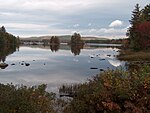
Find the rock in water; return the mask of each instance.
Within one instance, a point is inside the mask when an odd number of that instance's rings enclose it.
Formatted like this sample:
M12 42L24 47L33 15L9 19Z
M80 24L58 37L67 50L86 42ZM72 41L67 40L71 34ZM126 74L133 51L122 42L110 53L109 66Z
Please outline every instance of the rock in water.
M30 64L29 63L25 63L25 66L29 66Z
M16 65L14 63L10 65Z
M97 69L99 68L92 67L89 69Z
M104 69L100 69L100 71L104 71Z
M9 64L4 63L0 63L0 67L1 69L5 69L8 65Z

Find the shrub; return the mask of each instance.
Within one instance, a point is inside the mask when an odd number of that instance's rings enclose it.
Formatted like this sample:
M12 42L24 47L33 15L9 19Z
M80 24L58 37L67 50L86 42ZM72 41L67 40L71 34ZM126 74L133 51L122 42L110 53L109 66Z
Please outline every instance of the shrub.
M50 93L49 93L45 91L46 85L42 85L31 87L28 88L28 87L21 85L23 86L15 86L11 84L3 85L5 84L0 84L0 113L41 113L54 113L53 107L52 105L54 97L54 94Z
M98 113L102 112L115 113L137 113L142 113L142 112L146 113L150 112L150 67L146 66L137 71L124 71L116 70L114 71L110 70L96 76L91 80L90 81L83 84L74 87L78 87L78 89L75 88L75 91L73 91L75 95L72 100L69 104L64 110L65 113Z

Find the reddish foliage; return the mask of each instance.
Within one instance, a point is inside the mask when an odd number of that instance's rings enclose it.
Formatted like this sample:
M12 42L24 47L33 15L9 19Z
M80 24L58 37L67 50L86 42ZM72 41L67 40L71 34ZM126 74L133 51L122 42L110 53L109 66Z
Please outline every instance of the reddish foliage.
M142 48L149 48L150 46L150 22L146 21L148 22L144 22L142 23L137 25L136 28L136 32L138 33L139 39L139 43Z
M144 22L140 24L136 27L138 33L142 34L143 35L149 35L150 37L150 22L146 21L148 22Z

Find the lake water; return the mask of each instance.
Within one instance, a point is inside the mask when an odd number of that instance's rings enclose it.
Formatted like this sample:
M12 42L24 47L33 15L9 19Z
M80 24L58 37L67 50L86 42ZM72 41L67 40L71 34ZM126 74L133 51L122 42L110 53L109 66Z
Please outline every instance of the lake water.
M86 45L82 50L79 46L74 48L67 45L59 45L61 46L55 48L47 46L46 47L42 46L21 46L18 51L15 52L6 56L5 61L8 65L9 66L4 69L0 69L0 83L4 83L23 84L28 86L42 84L47 84L48 87L47 90L57 92L59 87L63 84L81 83L86 81L93 76L103 71L103 70L121 68L125 69L125 62L120 61L116 59L116 55L119 54L118 49L115 47L109 47L97 45L93 44L95 45ZM27 66L26 67L25 63L29 63L31 65Z

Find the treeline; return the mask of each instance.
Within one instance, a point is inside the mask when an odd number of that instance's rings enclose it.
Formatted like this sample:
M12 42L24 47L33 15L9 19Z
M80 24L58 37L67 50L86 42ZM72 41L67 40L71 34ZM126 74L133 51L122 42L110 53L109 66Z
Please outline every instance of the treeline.
M129 40L127 39L109 39L107 40L85 40L85 43L94 43L107 44L123 44L127 42Z
M135 8L132 12L132 16L130 21L129 21L131 25L132 26L128 29L127 34L128 38L129 36L129 41L128 46L133 49L136 50L146 50L150 48L150 4L147 5L142 9L141 10L139 4L136 4Z
M6 30L4 26L3 25L0 29L0 44L9 45L16 45L20 43L19 37L16 37L11 34L6 32Z

